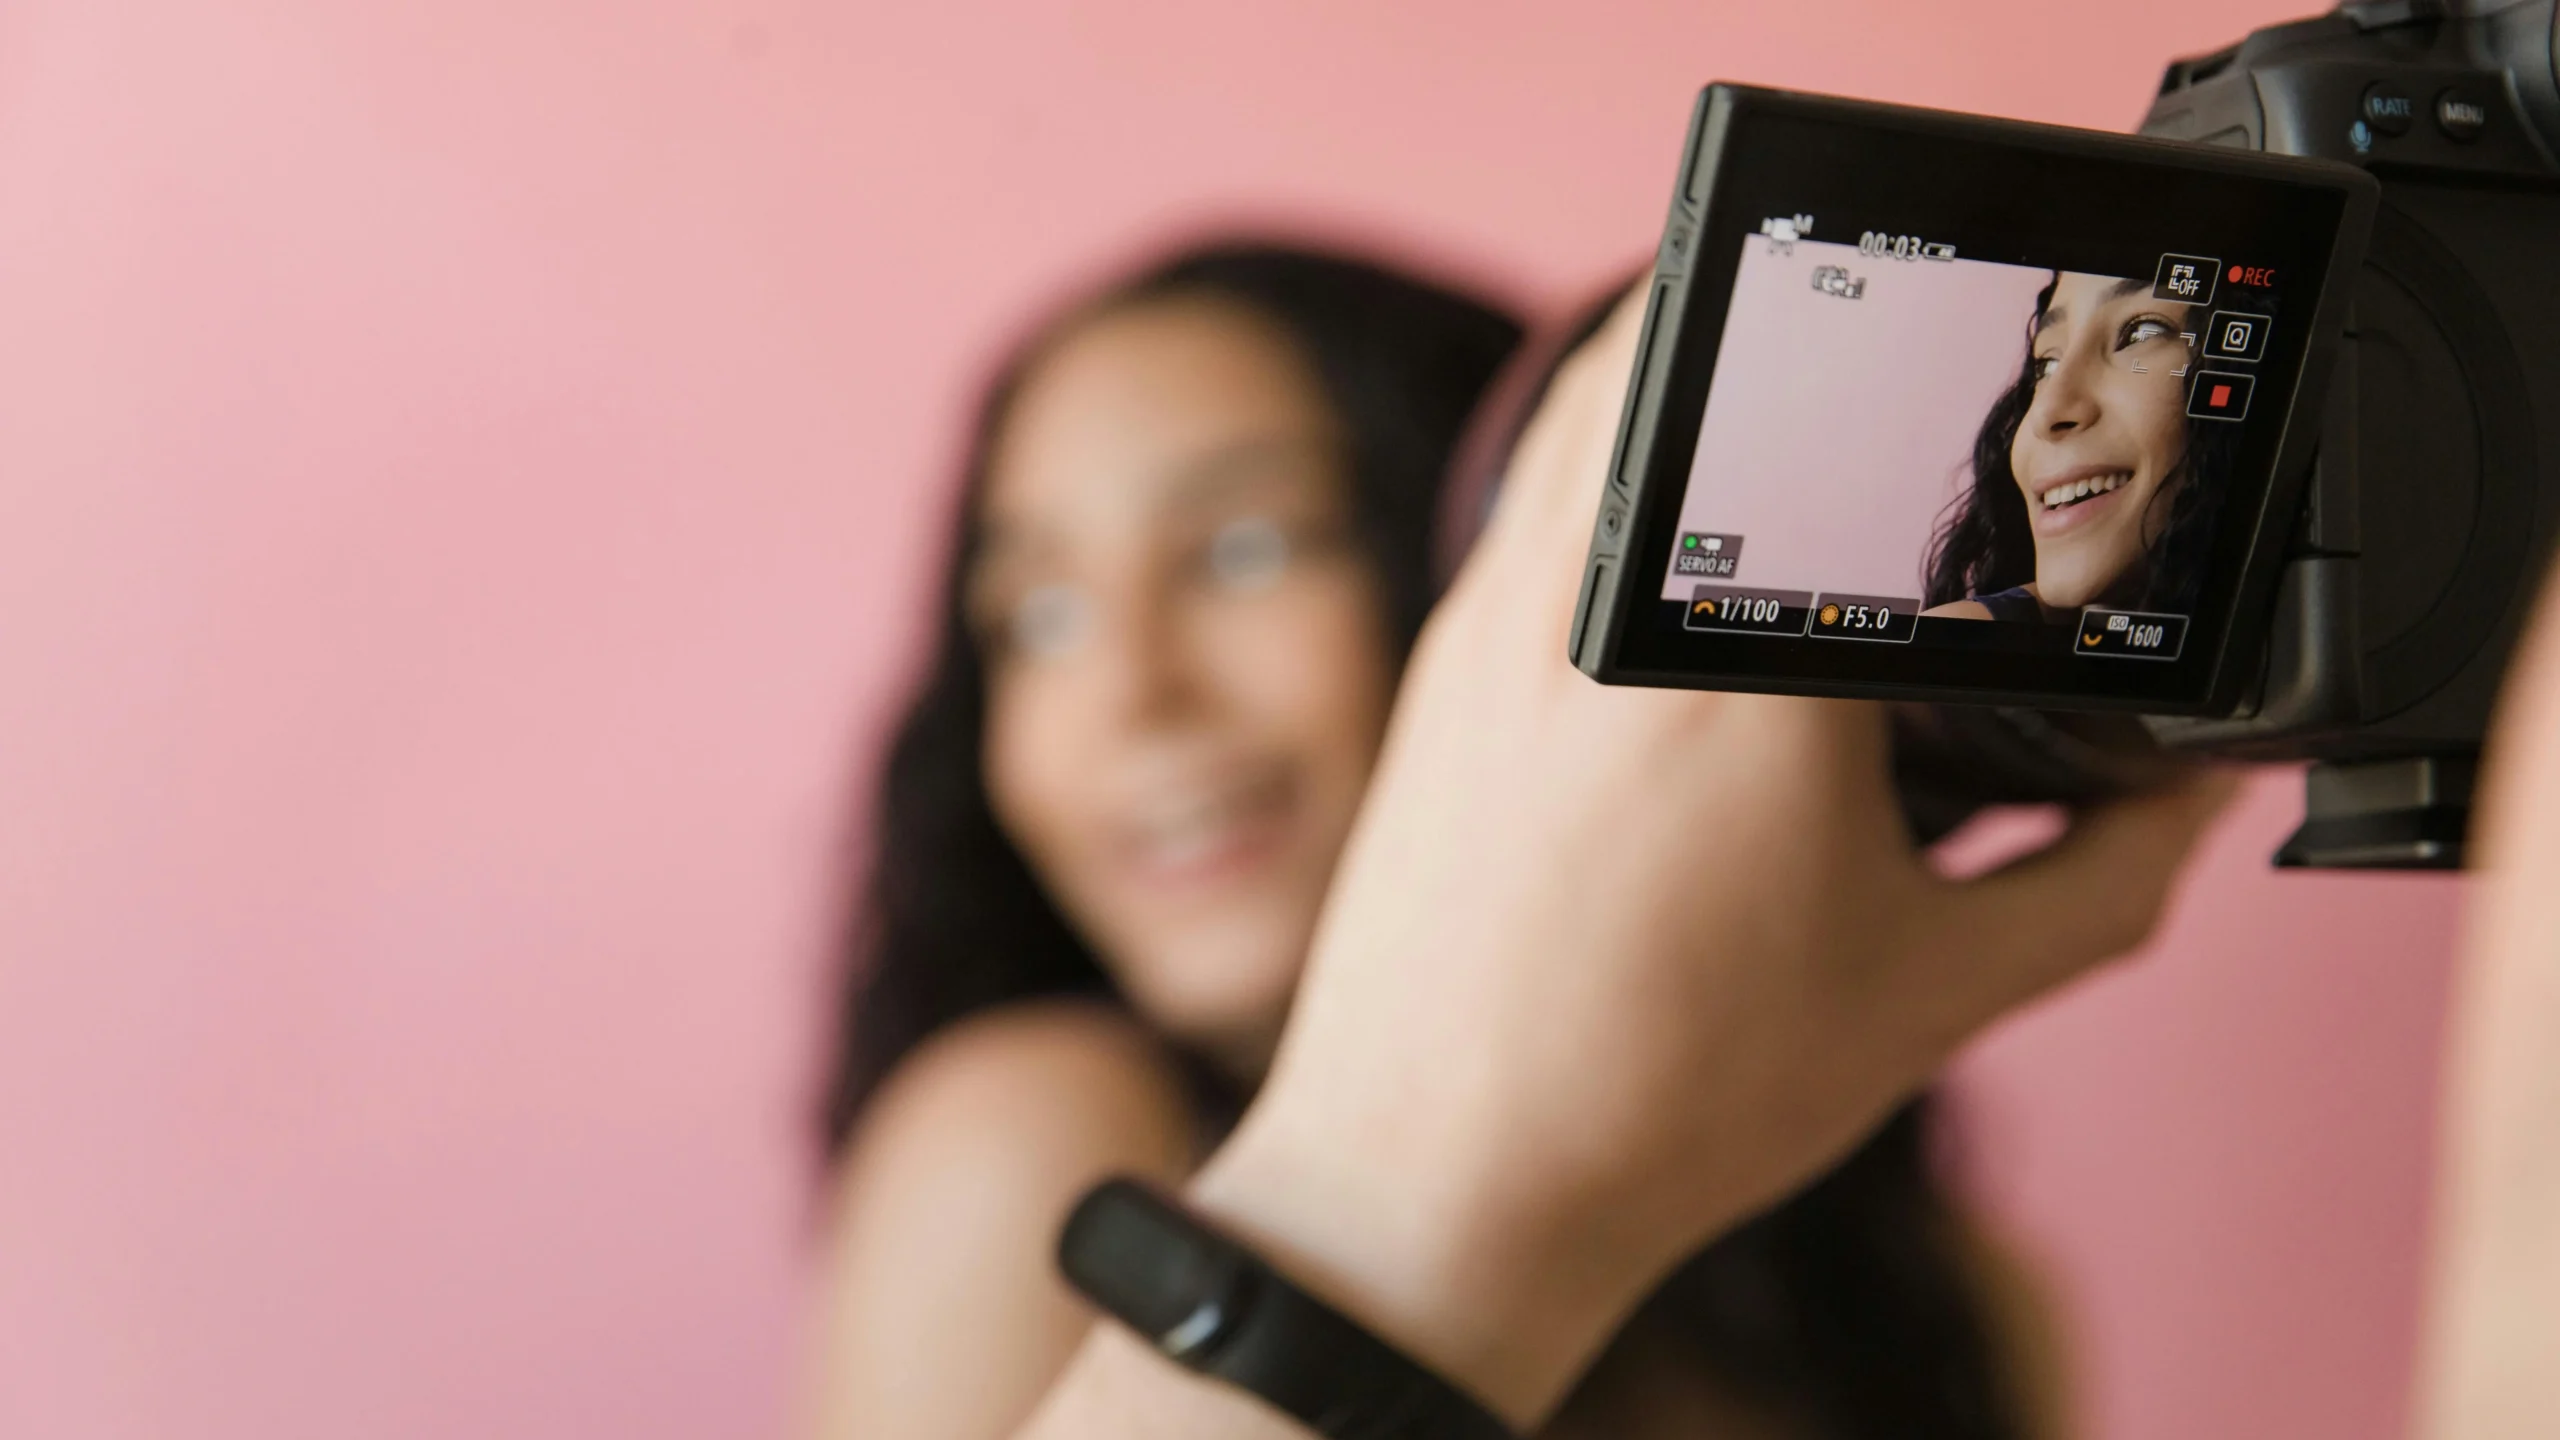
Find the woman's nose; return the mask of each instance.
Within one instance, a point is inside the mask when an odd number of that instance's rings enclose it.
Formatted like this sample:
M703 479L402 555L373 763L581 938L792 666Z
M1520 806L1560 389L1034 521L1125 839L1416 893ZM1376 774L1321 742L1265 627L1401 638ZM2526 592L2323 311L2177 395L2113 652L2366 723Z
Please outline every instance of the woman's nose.
M2098 417L2098 408L2093 387L2088 384L2088 368L2085 362L2065 360L2039 390L2035 402L2033 419L2038 432L2050 436L2058 436L2093 424Z
M1089 656L1089 683L1115 723L1142 726L1182 710L1192 699L1195 688L1178 617L1152 597L1128 597L1109 607Z

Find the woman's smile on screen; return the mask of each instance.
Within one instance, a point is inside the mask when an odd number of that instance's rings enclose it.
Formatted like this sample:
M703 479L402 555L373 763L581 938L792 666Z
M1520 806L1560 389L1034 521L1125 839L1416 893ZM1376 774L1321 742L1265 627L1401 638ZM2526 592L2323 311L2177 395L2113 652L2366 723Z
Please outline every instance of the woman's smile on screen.
M2187 307L2156 301L2146 281L2065 272L2036 326L2033 403L2011 446L2012 468L2034 522L2037 599L2048 608L2071 609L2097 602L2143 564L2159 528L2165 501L2177 482L2187 440L2181 402L2188 367Z

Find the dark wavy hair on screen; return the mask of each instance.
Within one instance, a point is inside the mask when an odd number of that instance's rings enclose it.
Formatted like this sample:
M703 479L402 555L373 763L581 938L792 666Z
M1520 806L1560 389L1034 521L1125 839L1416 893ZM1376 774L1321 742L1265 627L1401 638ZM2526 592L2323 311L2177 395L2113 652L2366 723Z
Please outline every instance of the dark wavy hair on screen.
M2027 324L2019 370L1988 411L1976 435L1968 467L1970 481L1942 513L1923 566L1923 604L1930 607L2028 584L2037 577L2031 515L2011 462L2011 447L2032 405L2036 386L2035 325L2050 305L2059 275L2040 290ZM2225 499L2242 427L2226 422L2188 418L2180 484L2155 491L2150 504L2168 503L2134 588L2108 597L2110 603L2133 609L2187 613L2194 609L2209 557L2209 548Z
M1202 295L1248 306L1275 321L1305 350L1349 436L1356 516L1383 585L1399 655L1410 645L1435 595L1431 546L1444 473L1475 408L1523 337L1519 324L1485 302L1362 260L1266 243L1222 243L1176 254L1039 328L997 371L980 404L965 465L952 562L936 604L936 635L921 686L890 741L874 793L870 871L857 896L822 1139L838 1154L885 1077L931 1034L972 1014L1035 997L1085 995L1125 1003L996 822L982 780L980 746L986 714L981 662L962 602L991 445L1026 374L1074 326L1099 313L1161 299ZM1960 1224L1936 1181L1924 1106L1905 1108L1831 1175L1692 1258L1659 1289L1631 1324L1672 1339L1735 1394L1788 1421L1809 1440L2015 1440L2021 1433L1964 1257ZM1229 1119L1246 1099L1194 1064L1208 1112Z

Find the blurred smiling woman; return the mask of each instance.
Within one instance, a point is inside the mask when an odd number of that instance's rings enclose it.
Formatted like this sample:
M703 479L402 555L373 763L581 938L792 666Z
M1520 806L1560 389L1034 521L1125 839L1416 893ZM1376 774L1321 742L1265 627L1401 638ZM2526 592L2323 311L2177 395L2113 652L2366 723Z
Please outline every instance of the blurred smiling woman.
M1430 545L1443 474L1470 414L1521 336L1517 324L1481 301L1359 260L1266 246L1224 246L1181 255L1101 294L1035 333L1000 372L979 414L931 669L887 756L827 1125L838 1179L817 1427L824 1436L991 1440L1018 1424L1076 1350L1091 1318L1054 1275L1050 1249L1067 1207L1095 1179L1120 1171L1176 1187L1198 1167L1263 1080L1378 751L1403 661L1433 600ZM1980 1253L1935 1184L1919 1112L1905 1111L1829 1178L1692 1260L1621 1333L1548 1432L1556 1436L2014 1439L2023 1434L1975 1284Z

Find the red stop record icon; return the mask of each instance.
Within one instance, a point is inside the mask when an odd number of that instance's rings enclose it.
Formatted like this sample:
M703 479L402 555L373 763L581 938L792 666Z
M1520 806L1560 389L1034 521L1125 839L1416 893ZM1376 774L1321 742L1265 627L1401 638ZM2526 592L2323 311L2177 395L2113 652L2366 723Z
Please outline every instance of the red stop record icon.
M2186 413L2193 418L2238 421L2247 417L2255 377L2244 373L2217 371L2198 371L2192 383Z

